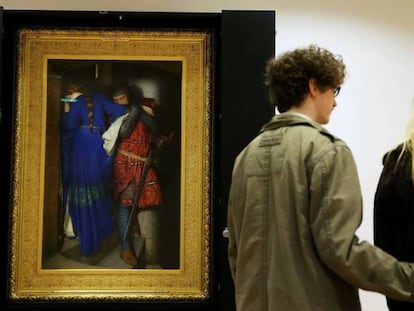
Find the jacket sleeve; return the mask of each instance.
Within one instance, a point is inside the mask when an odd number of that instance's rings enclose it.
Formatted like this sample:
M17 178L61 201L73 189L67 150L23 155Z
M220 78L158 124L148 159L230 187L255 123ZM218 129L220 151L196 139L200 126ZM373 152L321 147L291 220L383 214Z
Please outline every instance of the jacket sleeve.
M245 176L243 170L239 170L240 156L238 156L235 161L232 173L232 179L229 194L227 208L228 206L227 215L227 226L229 233L228 243L227 252L228 250L227 257L228 257L230 270L233 280L236 280L237 262L239 248L238 241L240 240L241 228L245 217L244 213L244 209L246 197L245 196L246 192L245 189L240 189L246 185Z
M232 222L232 216L230 213L228 216L228 226L229 234L228 245L227 249L228 253L227 255L229 263L230 270L233 280L235 279L236 272L236 268L237 248L237 244L235 243L233 227Z
M412 264L399 262L392 256L368 242L359 240L356 232L362 221L362 196L356 166L352 155L348 147L342 143L333 143L328 150L323 150L313 162L313 167L311 171L311 203L310 216L312 233L321 260L333 271L355 287L378 292L397 300L413 300L414 277Z
M237 249L236 237L236 233L237 229L233 217L233 211L235 207L233 206L235 203L233 197L232 185L230 188L228 204L227 223L227 229L229 230L229 234L227 251L227 255L229 263L230 270L233 280L235 279L236 271Z

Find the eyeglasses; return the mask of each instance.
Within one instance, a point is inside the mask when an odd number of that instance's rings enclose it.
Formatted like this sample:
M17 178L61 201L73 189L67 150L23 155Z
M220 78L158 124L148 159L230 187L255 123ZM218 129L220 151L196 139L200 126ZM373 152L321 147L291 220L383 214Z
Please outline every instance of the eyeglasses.
M338 96L339 92L340 94L341 86L337 86L339 87L334 88L333 93L334 97Z

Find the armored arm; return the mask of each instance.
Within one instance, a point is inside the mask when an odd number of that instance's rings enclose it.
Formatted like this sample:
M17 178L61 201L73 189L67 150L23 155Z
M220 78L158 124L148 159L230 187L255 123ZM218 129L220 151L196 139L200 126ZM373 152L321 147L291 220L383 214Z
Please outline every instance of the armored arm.
M141 114L143 113L142 109L140 105L131 105L131 109L129 114L124 121L121 126L119 132L119 137L122 138L128 138L130 134L131 134L140 118Z
M119 138L128 138L131 133L135 127L138 121L141 120L153 135L159 135L159 120L155 117L151 115L144 111L141 105L131 105L131 110L129 114L123 123L120 129L119 134Z
M142 121L153 135L158 135L160 130L159 121L157 118L143 111L141 114L141 119Z

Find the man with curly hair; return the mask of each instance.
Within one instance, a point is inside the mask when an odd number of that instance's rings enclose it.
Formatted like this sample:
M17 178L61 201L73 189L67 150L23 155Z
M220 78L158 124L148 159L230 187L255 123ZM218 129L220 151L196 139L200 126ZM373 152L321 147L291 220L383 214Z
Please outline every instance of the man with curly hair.
M352 311L361 310L358 289L371 290L399 300L413 301L414 281L414 265L397 261L394 257L366 241L360 241L356 233L362 219L362 196L356 167L351 151L343 141L330 133L322 126L328 123L346 73L342 57L314 44L287 52L267 63L266 74L271 100L278 112L262 129L258 136L249 143L235 160L228 204L228 223L229 235L228 256L235 287L236 306L238 311L255 311L259 310L284 311Z

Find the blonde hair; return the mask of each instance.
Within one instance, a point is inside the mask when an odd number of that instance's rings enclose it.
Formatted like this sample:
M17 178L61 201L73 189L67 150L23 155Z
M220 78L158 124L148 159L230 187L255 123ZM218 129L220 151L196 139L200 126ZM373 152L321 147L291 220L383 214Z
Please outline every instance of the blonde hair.
M414 98L411 103L411 112L409 121L406 128L406 136L404 141L402 145L402 149L400 154L399 155L397 160L397 164L399 163L405 153L407 153L411 155L411 177L414 183Z

